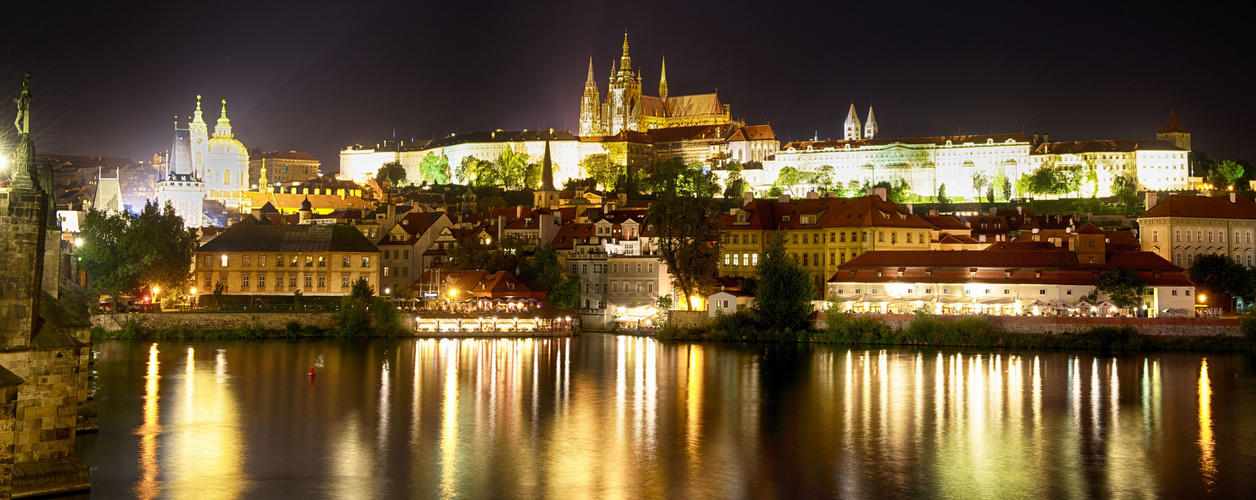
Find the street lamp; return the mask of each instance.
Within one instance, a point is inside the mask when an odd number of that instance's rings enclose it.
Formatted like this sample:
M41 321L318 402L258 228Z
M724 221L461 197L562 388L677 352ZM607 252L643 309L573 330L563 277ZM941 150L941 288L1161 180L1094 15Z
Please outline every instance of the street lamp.
M191 305L193 309L196 307L196 303L198 298L197 293L197 288L193 287L190 290L191 295L192 303Z
M153 293L153 303L155 304L159 304L158 298L158 294L160 291L160 287L157 285L153 285L152 289ZM160 311L160 305L156 308Z

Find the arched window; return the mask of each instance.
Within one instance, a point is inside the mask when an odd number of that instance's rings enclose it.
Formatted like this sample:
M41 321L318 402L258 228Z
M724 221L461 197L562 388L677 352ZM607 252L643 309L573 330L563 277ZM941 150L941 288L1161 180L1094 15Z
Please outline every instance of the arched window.
M231 175L229 170L225 170L224 173L224 185L230 185L231 183Z

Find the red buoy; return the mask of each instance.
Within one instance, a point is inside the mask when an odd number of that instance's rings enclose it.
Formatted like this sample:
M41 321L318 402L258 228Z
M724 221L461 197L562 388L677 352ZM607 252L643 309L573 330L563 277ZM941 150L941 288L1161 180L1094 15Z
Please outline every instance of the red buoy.
M314 367L313 366L309 372L309 376L310 378L314 378L316 375L316 368Z

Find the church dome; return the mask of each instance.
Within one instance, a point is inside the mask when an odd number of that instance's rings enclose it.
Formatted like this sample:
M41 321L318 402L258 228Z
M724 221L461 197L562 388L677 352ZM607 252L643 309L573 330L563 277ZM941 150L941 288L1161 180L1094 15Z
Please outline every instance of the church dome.
M208 153L218 155L247 156L247 150L242 143L234 138L230 122L226 115L225 106L225 101L223 99L221 115L217 122L213 136L208 140Z

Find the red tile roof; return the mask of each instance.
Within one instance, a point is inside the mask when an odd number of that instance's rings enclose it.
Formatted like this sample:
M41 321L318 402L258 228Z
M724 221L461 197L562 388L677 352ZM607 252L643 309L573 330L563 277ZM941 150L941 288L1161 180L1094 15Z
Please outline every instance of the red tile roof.
M1170 116L1163 127L1158 133L1189 133L1184 127L1176 116L1175 112L1171 112Z
M1193 196L1171 195L1160 201L1150 209L1141 214L1138 218L1159 217L1187 217L1210 218L1246 219L1256 219L1256 202L1251 199L1239 199L1232 204L1228 198Z

